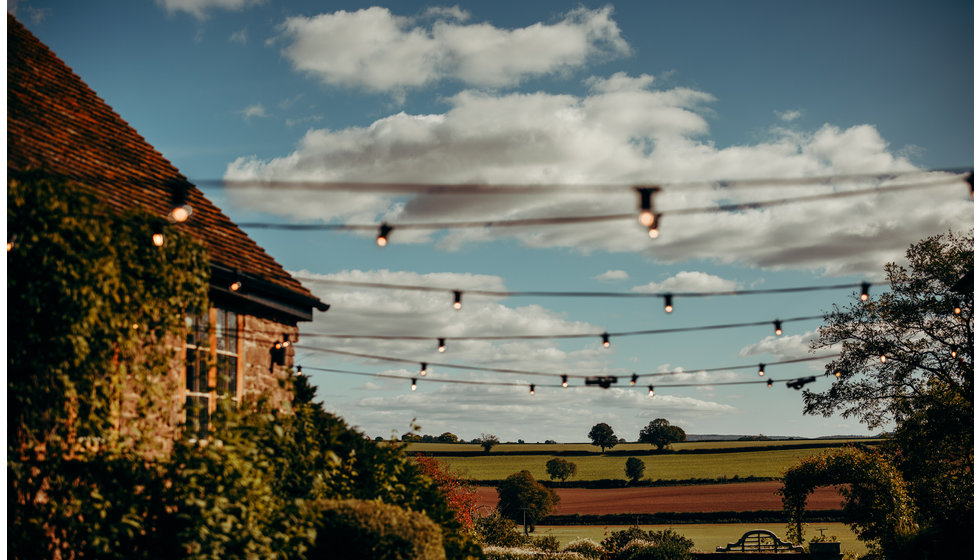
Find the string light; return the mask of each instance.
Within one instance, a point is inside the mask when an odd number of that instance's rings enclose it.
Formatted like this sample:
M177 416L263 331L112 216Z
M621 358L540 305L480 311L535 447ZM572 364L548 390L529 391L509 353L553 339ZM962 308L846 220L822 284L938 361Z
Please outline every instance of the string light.
M609 333L604 333L600 336L602 336L602 343L603 347L608 348L610 347Z
M244 284L240 281L236 281L232 283L229 287L231 291L236 292L240 290Z
M672 294L666 294L663 296L664 300L664 309L666 313L670 313L673 311L672 298Z
M175 223L180 223L184 222L189 218L193 211L192 207L188 202L188 193L190 185L182 181L172 181L169 186L171 192L172 208L167 219Z
M954 359L957 355L957 347L953 347L951 351L951 355Z
M636 187L639 197L639 205L640 211L638 219L641 225L649 227L654 224L655 218L652 208L652 195L660 191L660 187Z
M413 392L417 390L417 380L416 378L412 378L411 381L411 391L413 391Z
M759 366L758 375L761 377L765 375L765 364L760 363Z
M637 382L638 378L638 375L635 373L633 373L631 377L630 384L630 386L635 386Z
M834 374L835 378L840 379L842 375L842 372L838 370L834 372Z
M649 385L648 388L648 394L650 397L654 397L655 391L654 392L654 387L653 385Z
M660 237L659 227L662 213L655 213L652 222L649 227L648 234L651 239L656 239Z
M393 228L386 223L382 223L379 227L378 236L377 234L376 242L379 247L385 247L388 243L388 236L391 232Z
M453 293L454 300L453 305L454 310L460 310L462 306L461 300L462 296L462 292L458 290L454 290Z
M561 374L561 381L562 379L561 385L564 389L568 387L568 376L563 374L562 376Z
M438 352L443 353L447 352L446 351L446 339L444 338L438 338L438 344L437 348Z
M958 300L955 304L955 305L953 310L954 314L959 315L962 313L962 309L961 305L959 301Z
M883 364L887 362L887 358L885 354L883 354L880 356L880 360Z
M282 347L286 347L290 346L291 342L290 341L289 334L284 333L283 336Z
M425 362L421 362L420 366L420 376L423 377L427 375L427 363Z
M869 295L870 283L866 282L861 282L861 293L860 298L862 302L868 301Z
M773 380L771 378L767 380L767 386L768 388L772 388L773 384Z
M164 235L163 228L162 224L154 224L153 228L152 239L152 243L157 247L163 246L164 242Z
M773 321L774 327L774 331L776 336L780 336L783 334L782 325L782 321L778 320Z
M533 384L531 384L529 393L532 397L535 393L535 385Z

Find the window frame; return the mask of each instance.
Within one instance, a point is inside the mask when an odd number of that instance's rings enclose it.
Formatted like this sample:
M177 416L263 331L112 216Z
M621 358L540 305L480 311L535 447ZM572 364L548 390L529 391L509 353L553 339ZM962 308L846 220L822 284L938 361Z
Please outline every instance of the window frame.
M244 325L244 316L237 311L211 306L207 312L207 323L204 324L201 316L195 317L188 316L185 320L184 353L184 362L181 371L181 381L184 425L187 426L191 409L188 405L191 399L207 402L207 414L197 417L202 422L196 429L185 432L191 437L203 438L210 430L210 416L217 408L218 398L230 398L237 405L241 403L244 392L244 347L242 334ZM234 394L219 392L218 382L219 356L234 358ZM227 314L234 314L233 351L226 348L219 349L218 340L219 329L223 332L228 332ZM188 383L192 374L198 378L194 388L188 388ZM226 319L222 325L218 324L219 312ZM189 356L193 353L194 357L193 367ZM207 341L206 345L202 343L205 333Z

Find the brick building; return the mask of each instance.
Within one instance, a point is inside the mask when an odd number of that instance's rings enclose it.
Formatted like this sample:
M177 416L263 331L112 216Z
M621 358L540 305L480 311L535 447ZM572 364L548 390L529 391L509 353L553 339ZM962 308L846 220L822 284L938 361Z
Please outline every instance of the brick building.
M162 217L170 215L175 203L191 205L191 217L175 226L203 243L209 252L211 267L209 298L211 307L206 317L189 317L183 352L184 360L173 368L169 382L174 387L172 411L164 411L165 425L160 434L169 433L185 419L184 407L199 419L202 429L206 429L209 411L213 411L217 397L225 396L242 401L262 394L281 404L291 397L282 384L292 364L292 348L276 349L277 343L298 341L298 322L312 320L314 311L326 311L329 306L320 301L218 209L171 164L118 115L63 62L9 13L7 43L8 95L7 114L8 170L48 172L92 188L107 207L116 211L137 207Z

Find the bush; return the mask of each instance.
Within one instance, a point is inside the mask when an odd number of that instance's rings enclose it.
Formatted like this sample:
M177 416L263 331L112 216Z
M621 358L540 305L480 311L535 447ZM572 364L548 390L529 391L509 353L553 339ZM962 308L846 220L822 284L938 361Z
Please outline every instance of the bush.
M313 504L318 513L316 541L306 557L310 560L336 558L374 560L445 560L445 552L442 545L442 531L436 524L423 514L378 502L358 500L322 500Z
M635 526L621 531L615 531L603 541L602 545L610 558L617 560L685 560L690 558L690 550L693 546L693 541L684 537L669 528L659 531L645 531Z
M563 552L572 552L577 553L586 558L601 559L605 553L605 551L601 545L590 539L581 538L571 542L570 544L563 549Z
M560 549L560 542L558 538L554 536L548 535L549 536L532 537L530 544L535 548L542 551L551 552L558 552Z
M486 560L584 560L585 557L575 552L550 552L538 550L530 548L508 547L489 546L484 548L484 552Z
M475 523L475 529L478 537L486 550L486 546L503 547L517 547L527 544L531 539L518 530L517 524L502 515L498 509L489 515L477 519Z

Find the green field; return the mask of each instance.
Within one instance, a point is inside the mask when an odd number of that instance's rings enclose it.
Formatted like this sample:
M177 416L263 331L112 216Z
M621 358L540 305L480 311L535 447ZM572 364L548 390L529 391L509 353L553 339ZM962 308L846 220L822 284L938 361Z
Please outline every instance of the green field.
M714 552L716 546L723 546L730 542L734 542L747 531L757 529L769 530L786 541L786 525L775 523L756 523L758 524L654 525L640 525L643 530L657 530L669 528L694 541L696 548L704 552ZM564 546L578 538L587 538L600 542L613 531L625 529L627 526L538 526L533 534L537 536L555 535ZM841 523L815 523L807 526L806 535L807 540L821 533L816 529L825 528L825 536L835 536L842 545L842 552L854 552L859 555L867 553L866 547L846 525Z
M707 441L674 443L670 448L677 451L711 449L729 449L750 447L766 447L797 446L810 444L815 445L839 445L852 442L869 443L876 443L882 440L866 439L853 440L841 439L819 439L803 440L744 441ZM506 453L534 453L587 452L599 454L601 449L589 443L530 444L502 443L492 447L490 455ZM406 450L410 453L482 452L482 448L477 444L457 443L409 443ZM648 452L654 448L650 444L624 443L613 447L612 452L641 451Z
M780 477L787 468L797 463L800 458L820 454L824 449L778 449L750 452L731 452L712 454L671 454L638 456L646 464L645 479L663 480L712 479L737 477ZM543 455L491 455L470 457L438 457L441 461L465 477L475 480L501 480L514 473L526 469L539 480L548 480L545 463L555 456ZM577 465L577 474L568 480L625 479L624 469L627 456L606 456L596 455L564 457Z

